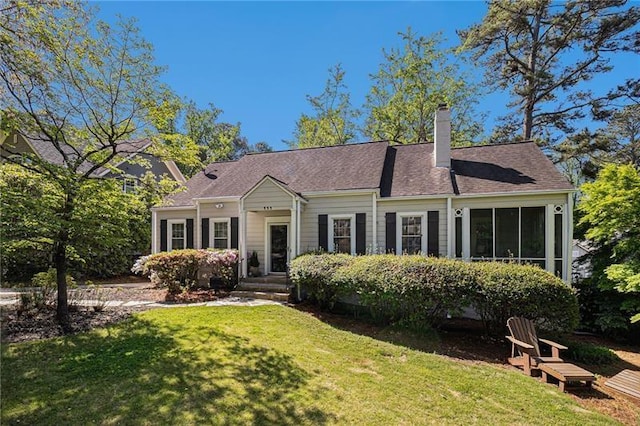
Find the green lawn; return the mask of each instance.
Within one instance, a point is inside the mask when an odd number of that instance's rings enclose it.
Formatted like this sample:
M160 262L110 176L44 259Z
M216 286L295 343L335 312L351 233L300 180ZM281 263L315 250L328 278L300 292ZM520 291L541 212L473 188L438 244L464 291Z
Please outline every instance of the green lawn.
M336 329L305 313L279 306L257 307L215 307L159 309L139 314L135 319L106 329L65 338L22 344L2 345L0 423L7 424L240 424L523 424L610 424L614 421L580 407L570 398L551 386L540 383L519 373L497 368L459 363L438 355L426 353Z

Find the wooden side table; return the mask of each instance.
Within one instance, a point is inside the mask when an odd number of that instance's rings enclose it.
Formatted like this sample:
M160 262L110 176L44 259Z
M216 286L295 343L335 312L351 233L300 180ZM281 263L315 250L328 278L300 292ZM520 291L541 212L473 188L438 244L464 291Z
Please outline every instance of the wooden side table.
M592 382L596 380L594 374L582 368L570 363L551 363L547 364L543 363L539 365L539 367L542 373L542 379L548 383L548 376L551 376L555 378L559 381L559 387L561 391L565 392L567 382L585 382L586 388L591 388Z

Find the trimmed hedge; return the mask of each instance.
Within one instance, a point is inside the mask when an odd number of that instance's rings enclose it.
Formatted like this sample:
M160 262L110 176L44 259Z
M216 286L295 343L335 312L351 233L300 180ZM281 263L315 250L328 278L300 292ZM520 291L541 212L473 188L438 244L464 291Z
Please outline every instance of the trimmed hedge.
M307 254L292 260L290 271L292 281L306 289L310 297L322 307L331 309L340 298L356 295L360 305L366 308L375 320L386 323L398 323L416 329L423 329L437 324L448 314L458 314L468 307L473 307L490 331L503 331L509 316L522 316L533 319L544 329L560 331L572 330L578 323L578 305L574 291L561 280L538 267L494 262L470 263L449 259L418 256L373 255L356 257L342 254Z
M323 254L309 254L300 256L293 260L290 266L289 274L292 281L306 290L310 299L319 305L322 309L332 309L339 298L349 295L350 290L339 283L332 280L332 278L337 269L351 264L355 258L351 255L334 253L325 253Z
M470 303L470 289L474 288L473 274L468 264L451 260L416 256L377 255L355 257L348 266L337 269L331 281L341 288L349 289L358 296L359 302L368 308L374 320L386 323L400 323L414 329L423 329L425 325L433 325L443 318L447 312L457 313L466 305Z
M511 263L489 262L482 262L473 264L478 273L478 291L473 297L472 305L483 321L488 329L495 331L503 330L507 320L512 316L519 316L536 320L537 326L550 331L567 331L572 330L577 326L579 319L579 310L577 298L574 290L552 274L536 266Z

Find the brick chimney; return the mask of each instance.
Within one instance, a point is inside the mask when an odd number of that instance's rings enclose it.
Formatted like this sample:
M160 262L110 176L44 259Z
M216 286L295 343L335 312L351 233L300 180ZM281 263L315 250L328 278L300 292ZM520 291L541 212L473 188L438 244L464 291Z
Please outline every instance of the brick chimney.
M434 119L434 166L450 168L451 164L451 115L447 105L445 104L439 104Z

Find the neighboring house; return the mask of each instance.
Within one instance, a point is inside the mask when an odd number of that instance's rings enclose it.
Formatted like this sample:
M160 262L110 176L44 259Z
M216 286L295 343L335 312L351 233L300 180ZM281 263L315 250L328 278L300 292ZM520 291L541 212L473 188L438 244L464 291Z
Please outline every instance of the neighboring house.
M444 107L436 112L434 143L403 145L379 142L247 155L236 161L211 164L187 182L185 191L168 197L169 206L152 208L152 252L184 248L238 248L243 256L241 275L247 277L247 258L251 252L257 251L263 273L285 273L289 259L313 249L363 254L369 252L422 253L474 261L491 259L516 261L537 264L568 281L571 277L572 193L574 189L535 143L478 146L450 149L450 111Z
M173 161L164 161L145 151L153 144L149 139L140 139L133 141L122 142L117 145L118 156L111 164L117 170L101 167L94 172L95 177L116 178L122 181L124 191L128 192L134 189L140 179L147 171L151 171L158 179L162 176L166 175L181 183L187 181ZM13 133L5 138L0 145L0 153L4 157L11 156L23 156L27 154L33 154L50 163L61 165L63 161L62 154L55 148L51 142L35 137L27 137L17 133ZM80 172L86 171L91 167L90 162L80 166ZM67 146L65 151L74 156L71 147Z
M574 281L591 277L592 273L592 268L591 261L587 255L595 250L589 241L573 240L572 254L573 262L573 268L572 272Z

